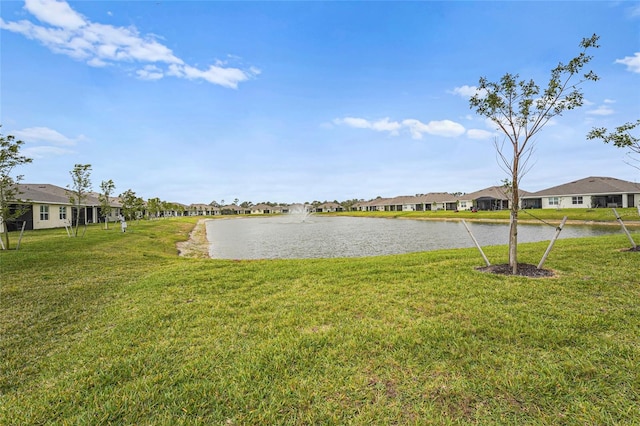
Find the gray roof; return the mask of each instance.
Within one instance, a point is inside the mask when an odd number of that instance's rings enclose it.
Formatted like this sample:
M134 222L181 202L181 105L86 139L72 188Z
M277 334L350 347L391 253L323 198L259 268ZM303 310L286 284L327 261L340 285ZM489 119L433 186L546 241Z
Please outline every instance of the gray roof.
M402 205L427 204L436 203L452 203L457 201L458 197L452 194L444 192L437 192L433 193L421 194L413 196L399 196L392 198L379 198L366 202L360 204L364 206L379 206Z
M18 189L20 193L17 195L17 199L31 203L46 204L69 205L73 205L70 200L71 191L65 188L50 184L18 184ZM87 195L82 205L91 206L98 206L101 204L99 200L99 194L91 191ZM117 197L110 197L110 205L113 207L120 207L121 203Z
M250 207L250 208L253 211L266 210L272 210L273 208L267 204L265 203L260 203Z
M20 193L17 198L33 203L59 204L62 205L72 205L70 198L71 191L65 188L59 187L55 185L47 184L19 184L18 187ZM100 205L97 195L97 193L89 192L82 205L92 206L96 206ZM115 199L113 199L112 204L115 204Z
M556 186L529 194L527 197L554 196L583 195L598 195L613 194L636 193L640 193L640 184L609 177L589 177L579 180Z
M462 200L475 200L483 198L488 199L507 200L512 199L504 186L493 186L481 190L466 194L463 195L459 198ZM530 193L521 189L519 191L521 198L530 194Z

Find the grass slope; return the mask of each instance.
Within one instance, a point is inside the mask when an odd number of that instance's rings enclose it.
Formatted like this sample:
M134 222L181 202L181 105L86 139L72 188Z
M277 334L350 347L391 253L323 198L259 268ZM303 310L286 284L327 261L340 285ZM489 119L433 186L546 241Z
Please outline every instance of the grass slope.
M640 254L619 251L630 244L624 235L558 241L545 266L555 270L558 277L550 279L496 276L473 270L484 263L475 248L359 259L239 261L178 258L175 243L185 239L196 220L185 218L131 224L127 233L90 227L84 238L67 238L63 230L28 232L19 251L0 252L0 424L500 424L640 424ZM545 249L547 242L521 245L519 259L536 265ZM488 247L485 252L494 263L506 262L506 247Z

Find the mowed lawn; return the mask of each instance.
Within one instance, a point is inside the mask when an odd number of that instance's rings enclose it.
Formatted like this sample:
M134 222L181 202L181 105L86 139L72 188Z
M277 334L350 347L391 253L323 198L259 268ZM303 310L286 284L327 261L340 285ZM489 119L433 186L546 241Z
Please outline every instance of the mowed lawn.
M91 226L83 238L68 238L64 230L30 231L22 239L20 251L0 252L0 424L138 424L266 425L281 424L548 424L640 424L640 252L622 252L631 244L622 232L612 236L558 241L544 266L557 272L554 278L535 279L484 274L473 269L484 264L476 248L357 259L239 261L178 258L175 243L186 239L197 219L181 218L131 223L127 233ZM537 264L548 245L544 242L520 245L520 261ZM506 263L507 247L485 247L486 254L493 263Z

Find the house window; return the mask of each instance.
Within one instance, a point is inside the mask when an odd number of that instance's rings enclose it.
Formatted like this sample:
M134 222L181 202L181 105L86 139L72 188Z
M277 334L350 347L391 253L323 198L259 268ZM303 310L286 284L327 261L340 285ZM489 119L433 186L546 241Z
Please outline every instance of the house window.
M577 204L583 204L583 197L581 196L576 196L572 197L572 204L576 205Z
M548 199L549 205L555 205L555 206L559 205L559 198L557 197L549 197Z
M49 220L49 206L47 205L41 205L40 208L40 220Z
M66 206L63 206L59 207L59 219L62 220L66 220L67 218L67 213Z
M460 204L460 208L465 209L466 209L467 205L466 201L461 201Z

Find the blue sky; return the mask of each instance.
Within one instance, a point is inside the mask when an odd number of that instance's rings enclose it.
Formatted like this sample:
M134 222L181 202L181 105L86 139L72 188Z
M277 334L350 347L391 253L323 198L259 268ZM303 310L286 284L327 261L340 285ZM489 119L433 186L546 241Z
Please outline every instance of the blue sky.
M299 202L384 197L431 192L470 192L501 183L507 176L497 163L492 127L469 108L468 94L483 76L494 82L508 71L545 86L552 68L577 56L581 39L598 33L601 44L589 66L602 80L584 85L585 105L553 120L538 136L532 166L520 186L532 192L588 176L608 176L638 182L640 171L626 164L624 151L584 137L593 126L613 127L640 117L640 2L355 2L81 1L28 0L0 2L0 121L3 135L12 134L26 142L24 151L34 162L19 169L26 183L70 184L69 172L76 163L91 163L94 191L103 180L113 179L117 194L132 188L139 196L185 203L247 201Z

